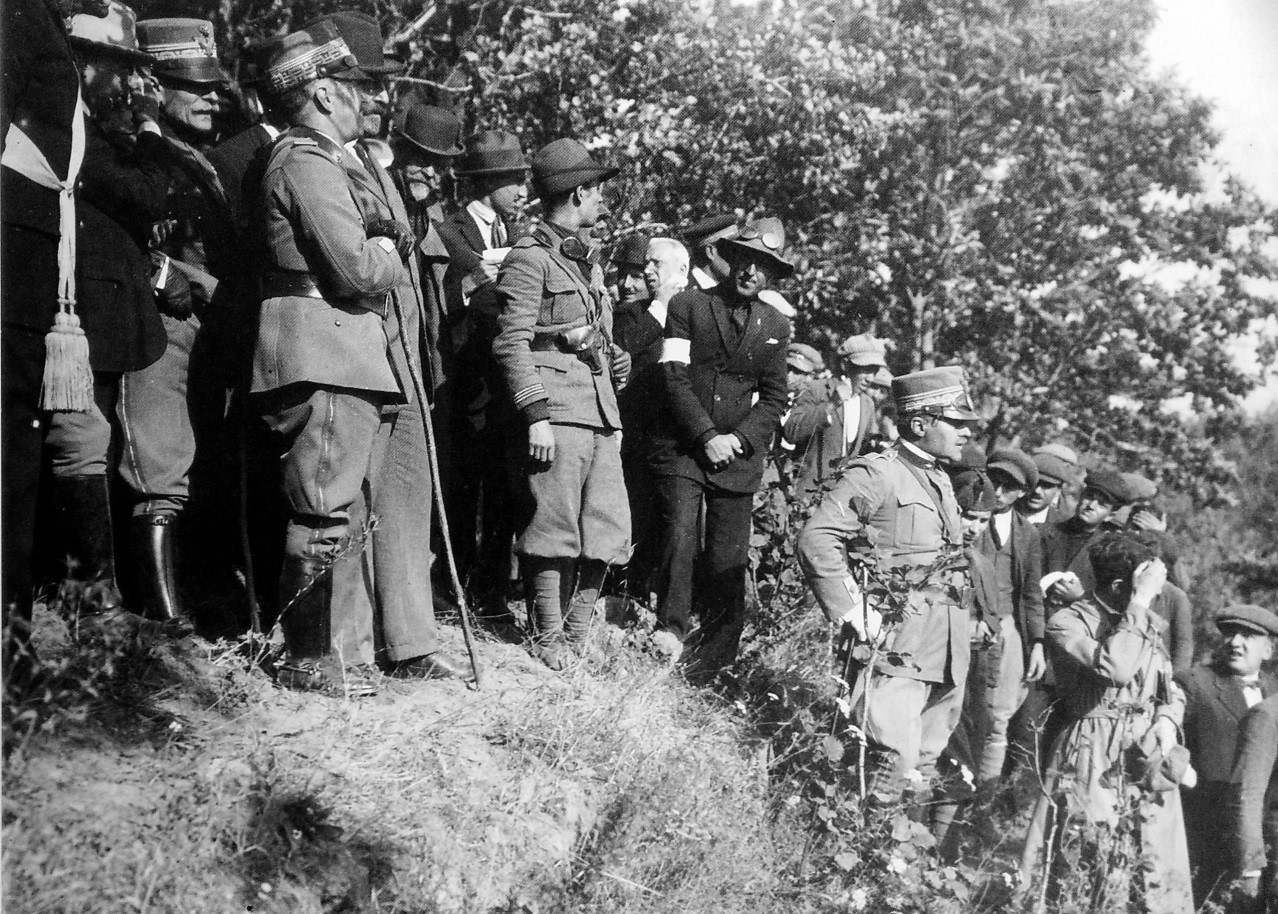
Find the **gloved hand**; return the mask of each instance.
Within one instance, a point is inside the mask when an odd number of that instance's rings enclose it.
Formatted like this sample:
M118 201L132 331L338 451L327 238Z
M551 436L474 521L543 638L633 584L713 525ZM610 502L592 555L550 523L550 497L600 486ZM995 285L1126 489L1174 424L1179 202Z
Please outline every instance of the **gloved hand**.
M624 388L628 381L632 366L632 356L619 345L613 344L610 350L610 367L618 389Z
M186 276L179 270L169 265L163 265L163 255L159 255L161 259L160 269L156 276L156 294L157 306L161 313L180 320L184 320L192 315L195 305L191 286Z
M378 219L370 222L367 227L367 238L385 237L392 241L399 256L406 262L417 244L417 240L411 228L394 220L388 219Z

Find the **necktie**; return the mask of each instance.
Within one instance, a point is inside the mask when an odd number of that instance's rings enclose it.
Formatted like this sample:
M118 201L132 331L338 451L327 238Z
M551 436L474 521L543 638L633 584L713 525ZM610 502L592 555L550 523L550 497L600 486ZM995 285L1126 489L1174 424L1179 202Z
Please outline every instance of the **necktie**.
M506 246L507 242L507 232L502 219L500 216L495 216L492 226L491 239L492 248L501 248Z

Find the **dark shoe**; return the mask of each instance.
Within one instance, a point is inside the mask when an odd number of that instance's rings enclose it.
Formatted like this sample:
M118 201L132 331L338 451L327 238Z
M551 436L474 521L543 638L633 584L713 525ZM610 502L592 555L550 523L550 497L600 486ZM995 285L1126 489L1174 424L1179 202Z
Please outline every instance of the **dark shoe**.
M295 691L314 692L338 698L355 699L375 696L379 690L380 672L370 664L352 666L344 669L328 660L299 659L283 661L276 669L276 682L282 687Z
M531 648L531 654L555 671L563 671L573 662L573 656L561 631L535 638Z
M288 651L296 657L323 657L331 651L331 625L332 573L331 566L319 559L290 556L283 561L279 585L280 624Z
M123 602L116 581L112 525L106 478L102 476L55 478L51 484L51 506L56 523L57 547L68 561L67 575L75 580L89 583L90 590L85 592L85 601L94 611L109 612L121 608Z
M466 682L473 682L475 677L468 661L457 659L439 651L396 663L391 674L394 678L411 679L457 679Z
M181 628L190 628L189 619L182 610L179 598L174 557L174 535L176 515L140 515L132 518L130 527L133 543L132 555L137 565L137 577L142 590L143 614L147 618L177 622Z

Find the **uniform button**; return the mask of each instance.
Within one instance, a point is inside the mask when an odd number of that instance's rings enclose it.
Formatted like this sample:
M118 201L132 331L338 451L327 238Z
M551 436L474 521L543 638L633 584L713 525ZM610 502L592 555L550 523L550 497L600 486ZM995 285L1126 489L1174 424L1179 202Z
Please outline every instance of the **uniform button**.
M341 326L341 321L339 320L335 320L335 326Z
M715 402L721 401L721 396L716 394L714 397Z

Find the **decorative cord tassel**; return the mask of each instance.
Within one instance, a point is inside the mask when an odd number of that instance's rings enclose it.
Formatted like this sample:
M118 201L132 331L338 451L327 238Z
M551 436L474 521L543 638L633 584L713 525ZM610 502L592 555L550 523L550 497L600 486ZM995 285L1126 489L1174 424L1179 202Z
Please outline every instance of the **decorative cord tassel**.
M54 326L45 336L46 354L41 394L41 405L43 409L51 411L84 412L92 408L93 402L94 381L89 359L89 344L72 301L60 298L60 309L56 316Z

